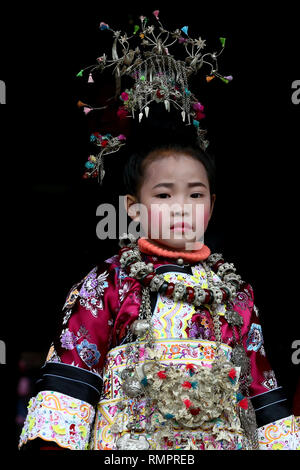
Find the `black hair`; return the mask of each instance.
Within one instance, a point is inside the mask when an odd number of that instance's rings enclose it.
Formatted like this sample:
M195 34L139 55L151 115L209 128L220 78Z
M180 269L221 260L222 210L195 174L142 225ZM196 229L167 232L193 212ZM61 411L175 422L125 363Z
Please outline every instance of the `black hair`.
M200 161L204 166L206 170L209 183L210 195L216 193L216 168L214 156L201 148L198 141L196 128L192 125L188 125L182 121L181 114L178 110L172 110L168 112L160 105L152 104L148 119L144 116L141 123L136 123L137 119L134 119L135 123L130 136L127 141L126 150L127 156L123 171L123 182L125 194L131 194L137 196L144 177L143 164L148 155L156 151L173 150L179 152L183 152Z

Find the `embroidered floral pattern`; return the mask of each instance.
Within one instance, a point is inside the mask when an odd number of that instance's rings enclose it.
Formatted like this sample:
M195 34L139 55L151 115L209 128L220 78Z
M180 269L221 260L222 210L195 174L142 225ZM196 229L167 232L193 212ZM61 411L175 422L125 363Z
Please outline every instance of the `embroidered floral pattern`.
M234 304L240 309L243 311L248 307L248 305L250 294L248 290L247 289L243 292L239 292L234 300Z
M108 272L106 271L102 273L97 277L97 268L96 266L85 279L79 292L80 300L80 304L82 305L91 312L93 316L98 317L98 309L103 309L103 298L104 290L108 287L108 283L106 280L108 276Z
M62 325L65 325L63 326L67 325L68 322L72 314L72 309L68 309L70 310L67 310L64 316L62 323Z
M79 295L79 292L77 288L80 283L78 283L74 286L73 286L67 297L67 298L63 307L63 310L67 308L67 309L71 309L74 306Z
M52 343L48 353L46 360L46 362L57 362L55 363L61 362L61 360L56 351L53 344Z
M213 323L209 313L205 308L201 312L195 313L192 317L188 322L188 326L186 329L187 336L190 338L195 338L207 340L213 340Z
M64 329L61 334L60 338L62 347L68 350L73 350L76 346L77 345L79 340L84 338L88 339L90 338L90 334L89 334L87 329L82 325L81 325L76 334L76 335L71 331L68 329Z
M99 360L101 355L97 348L96 344L89 343L86 339L79 344L77 344L76 348L81 359L89 368L91 368L97 364Z
M62 331L61 336L61 343L62 347L68 350L72 350L76 347L77 339L74 333L70 331L67 329L66 329Z
M260 349L263 344L263 340L262 331L261 325L253 323L251 326L246 342L248 351L252 350L256 352Z
M265 378L265 379L262 383L262 384L266 389L271 390L278 387L278 386L274 371L272 370L268 370L270 371L264 371L263 374Z
M122 303L127 293L129 292L131 284L130 282L125 282L121 288L119 290L119 297L120 303Z

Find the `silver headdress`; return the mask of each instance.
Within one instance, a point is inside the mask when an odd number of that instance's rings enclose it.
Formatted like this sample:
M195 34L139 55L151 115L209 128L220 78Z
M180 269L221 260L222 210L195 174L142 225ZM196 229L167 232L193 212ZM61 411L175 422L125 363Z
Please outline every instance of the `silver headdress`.
M95 72L111 68L116 80L116 97L122 101L117 113L120 118L130 117L134 118L138 117L140 123L144 117L152 116L150 106L152 102L163 103L167 112L173 105L181 114L183 122L196 127L199 145L204 151L209 143L206 137L206 130L200 126L200 121L205 117L203 106L189 89L188 78L193 74L198 73L203 66L207 66L206 81L210 81L216 77L227 83L232 80L232 76L219 75L217 59L224 49L226 38L220 36L221 51L202 53L206 46L206 41L201 38L195 39L191 38L188 33L188 25L171 32L165 29L159 19L159 12L158 10L153 12L158 26L148 25L148 19L144 16L140 16L140 25L135 25L131 36L112 29L104 22L100 22L100 30L113 32L112 58L108 58L105 53L97 59L97 64L89 66L81 70L76 76L82 77L88 70L88 82L92 83ZM116 152L125 144L126 137L122 134L115 137L109 134L103 135L97 132L92 134L90 140L100 147L100 153L90 156L86 166L85 178L98 175L100 184L104 176L103 155ZM183 60L174 58L170 49L178 43L184 47L186 56ZM123 76L130 76L134 81L133 87L121 91L121 80ZM83 103L79 102L86 114L94 109L98 109ZM130 44L139 37L139 43L134 49Z

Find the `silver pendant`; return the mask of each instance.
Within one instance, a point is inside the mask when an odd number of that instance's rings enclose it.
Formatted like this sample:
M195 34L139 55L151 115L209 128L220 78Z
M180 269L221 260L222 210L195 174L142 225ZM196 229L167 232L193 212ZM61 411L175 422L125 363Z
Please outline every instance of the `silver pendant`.
M150 448L150 444L144 435L139 435L129 434L130 433L126 434L117 439L116 446L118 450L147 450Z
M234 347L234 348L232 352L231 361L232 361L234 365L241 367L241 375L245 375L247 373L249 366L250 362L243 347L239 344Z
M137 336L138 337L143 337L148 331L150 327L150 325L148 321L143 319L141 320L135 320L131 326L130 328L133 334Z
M228 323L234 326L242 326L243 324L243 319L241 315L237 312L233 310L229 310L225 312L225 317Z
M125 381L131 377L132 375L133 370L129 368L125 368L121 373L121 377L123 381Z
M113 433L118 433L123 431L123 427L121 423L116 422L111 426L110 431Z
M245 409L239 407L239 416L242 427L244 430L247 436L251 438L255 434L257 427L255 411L252 404L250 399L248 397L248 407L249 408Z
M122 388L124 392L128 397L133 398L139 396L143 390L143 387L138 379L134 377L128 377L124 383L122 384Z

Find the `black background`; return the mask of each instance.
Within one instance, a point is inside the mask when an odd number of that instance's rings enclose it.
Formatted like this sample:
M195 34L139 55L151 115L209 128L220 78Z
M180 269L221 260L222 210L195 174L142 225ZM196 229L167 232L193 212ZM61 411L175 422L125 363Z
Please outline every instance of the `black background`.
M99 241L96 235L96 207L103 202L116 202L119 194L117 174L121 171L116 158L107 166L107 184L101 189L81 179L87 154L91 120L75 104L98 94L93 84L89 90L76 75L81 69L93 63L105 51L107 32L99 32L99 21L107 22L113 29L132 30L141 14L150 17L154 9L160 9L160 20L170 30L188 25L190 36L207 39L207 51L219 50L219 36L227 37L226 48L220 60L220 71L226 75L233 75L234 79L228 86L216 80L207 85L203 79L197 95L206 108L205 126L217 161L218 176L217 199L213 217L205 240L212 250L222 252L228 261L234 262L243 278L253 285L264 333L266 352L280 381L287 386L290 397L294 393L298 370L291 360L293 340L299 339L299 256L298 251L299 125L300 107L291 103L292 81L300 79L299 62L298 13L293 6L269 4L262 10L260 3L218 3L185 2L176 5L166 2L130 4L88 2L75 4L46 3L3 8L1 38L1 60L0 79L6 82L7 104L0 107L1 129L1 149L2 281L0 337L7 345L7 364L0 366L1 392L8 414L4 431L8 446L14 449L15 390L18 379L18 361L22 351L37 351L46 354L54 333L62 305L70 288L100 261L116 253L117 241Z

